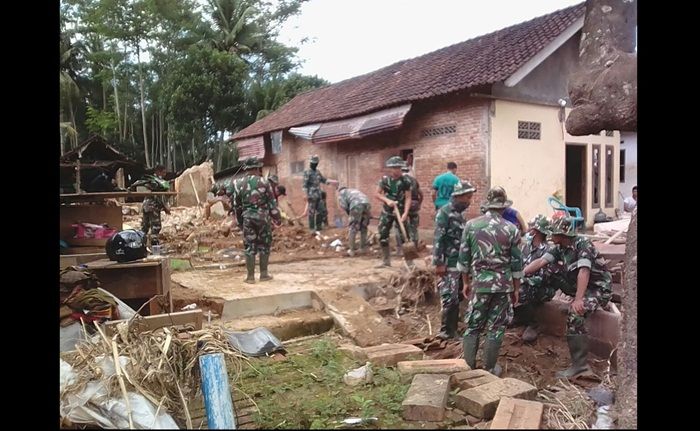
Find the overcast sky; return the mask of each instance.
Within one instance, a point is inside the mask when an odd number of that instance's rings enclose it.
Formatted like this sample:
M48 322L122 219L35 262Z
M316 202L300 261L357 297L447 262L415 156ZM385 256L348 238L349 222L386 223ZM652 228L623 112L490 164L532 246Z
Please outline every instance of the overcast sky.
M581 0L311 0L302 6L301 14L289 20L280 31L279 41L294 46L300 46L298 56L302 61L301 74L316 75L333 83L372 71L399 61L418 56L460 42L582 2ZM309 38L308 42L300 45L302 38Z

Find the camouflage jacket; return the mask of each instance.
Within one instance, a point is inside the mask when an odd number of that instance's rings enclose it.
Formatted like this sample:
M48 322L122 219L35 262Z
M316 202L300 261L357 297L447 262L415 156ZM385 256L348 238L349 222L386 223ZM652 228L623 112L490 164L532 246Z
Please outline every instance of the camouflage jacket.
M234 181L234 209L238 223L242 226L243 218L249 218L263 220L269 222L270 218L278 224L281 223L281 217L269 182L262 178L261 176L249 174Z
M303 182L303 190L307 197L311 199L320 199L321 195L320 184L322 183L326 184L327 180L319 170L308 169L304 171Z
M529 234L526 234L522 243L522 248L523 268L535 260L543 256L548 250L549 246L546 240L538 246L533 246L533 236Z
M349 215L351 209L356 206L362 204L369 204L369 200L367 196L363 193L357 189L353 189L345 188L338 193L338 202L340 207Z
M222 189L228 197L232 197L233 193L233 182L230 178L219 182L215 183L209 191L215 195Z
M591 273L587 289L593 289L597 288L605 292L610 292L612 278L603 258L599 254L592 242L588 239L577 235L571 247L562 247L560 244L550 248L542 257L551 264L562 261L566 273L566 278L573 291L563 292L568 295L575 295L577 277L579 268L586 267L590 269Z
M423 194L420 188L420 185L416 179L416 178L408 174L404 174L405 177L408 178L411 183L411 203L409 211L414 213L419 211L423 200Z
M522 278L522 271L523 267L520 247L520 235L517 227L503 219L495 210L489 210L483 215L467 222L463 232L457 266L460 271L471 276L471 287L474 292L481 293L508 293L513 291L513 285L512 280Z
M149 191L156 192L164 192L169 190L169 182L154 175L147 175L142 179L136 181L129 186L129 189L136 189L136 187L141 186L146 187ZM164 196L149 196L144 198L143 205L143 212L159 212L165 209L167 206L165 202L167 198Z
M395 180L389 176L384 175L377 184L383 190L386 198L392 200L397 201L398 203L399 212L402 213L404 208L405 193L412 190L412 182L404 175ZM393 213L393 209L385 204L383 206L383 210L388 213Z
M456 266L460 249L460 243L465 223L465 220L462 213L455 210L451 201L441 208L436 215L432 263L436 266L446 265L447 267L452 268Z

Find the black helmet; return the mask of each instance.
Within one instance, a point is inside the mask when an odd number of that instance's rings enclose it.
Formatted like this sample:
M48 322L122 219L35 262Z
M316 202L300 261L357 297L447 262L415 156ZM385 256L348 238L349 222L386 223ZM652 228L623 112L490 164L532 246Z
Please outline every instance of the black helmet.
M145 234L138 230L130 229L116 233L107 240L105 248L108 258L113 261L122 262L127 262L145 258L147 255Z

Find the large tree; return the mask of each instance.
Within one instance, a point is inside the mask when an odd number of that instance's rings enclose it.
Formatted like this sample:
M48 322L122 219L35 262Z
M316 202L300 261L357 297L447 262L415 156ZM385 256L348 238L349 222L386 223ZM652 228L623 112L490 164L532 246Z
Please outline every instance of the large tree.
M636 46L637 0L587 0L585 17L580 46L579 68L570 79L569 95L574 107L566 121L566 130L572 135L596 134L603 130L637 131L637 67ZM618 371L617 400L618 426L624 429L637 428L637 211L635 208L627 235L624 286L622 300L623 314L622 335L618 350Z

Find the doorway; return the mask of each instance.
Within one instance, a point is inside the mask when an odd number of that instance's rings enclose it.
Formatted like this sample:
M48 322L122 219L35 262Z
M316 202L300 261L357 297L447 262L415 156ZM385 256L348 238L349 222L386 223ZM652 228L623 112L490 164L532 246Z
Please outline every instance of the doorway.
M569 207L579 207L585 220L587 216L586 211L586 145L566 144L566 172L565 170L566 182L565 205Z

